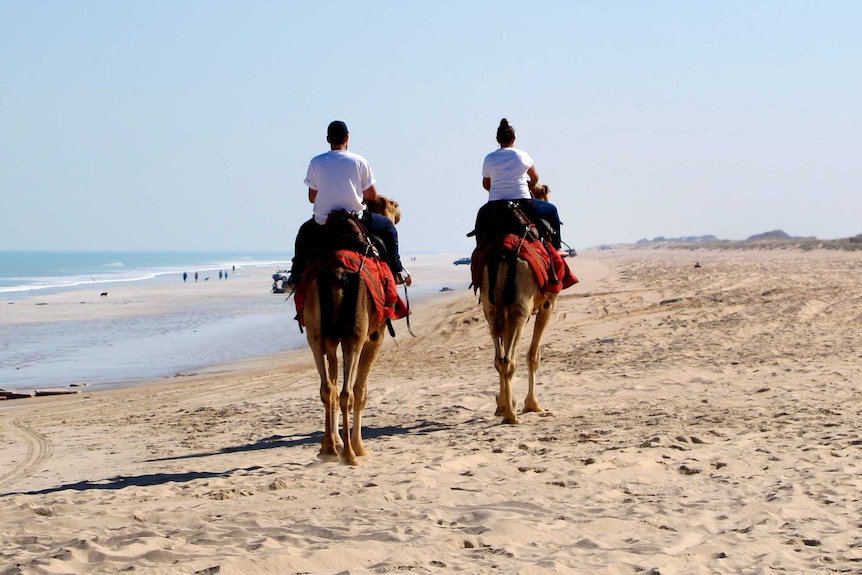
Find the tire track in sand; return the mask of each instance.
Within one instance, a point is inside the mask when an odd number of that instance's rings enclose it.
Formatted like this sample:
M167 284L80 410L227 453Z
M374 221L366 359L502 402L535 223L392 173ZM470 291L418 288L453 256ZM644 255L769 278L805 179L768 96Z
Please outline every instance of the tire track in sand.
M19 421L12 418L11 422L0 420L0 428L7 432L13 437L18 437L25 443L27 452L24 458L7 472L0 474L0 488L4 488L19 479L29 476L35 469L53 456L54 449L52 443L42 435L29 428Z

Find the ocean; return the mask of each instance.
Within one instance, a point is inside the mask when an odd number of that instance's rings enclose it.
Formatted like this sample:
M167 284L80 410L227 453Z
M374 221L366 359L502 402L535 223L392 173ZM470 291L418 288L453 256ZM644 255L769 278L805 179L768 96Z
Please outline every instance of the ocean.
M25 292L53 293L60 290L88 285L97 285L121 282L153 280L186 272L190 274L232 269L236 266L249 265L289 265L291 254L280 252L235 252L125 251L0 251L0 298L19 297Z

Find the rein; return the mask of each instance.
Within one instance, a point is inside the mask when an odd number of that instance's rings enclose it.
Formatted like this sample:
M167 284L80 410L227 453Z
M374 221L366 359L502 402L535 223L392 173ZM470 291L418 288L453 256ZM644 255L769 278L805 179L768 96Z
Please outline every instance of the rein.
M407 285L405 282L403 286L404 288L405 302L407 309L407 314L405 318L406 320L406 324L408 332L412 337L417 337L412 330L410 320L410 304L408 294Z

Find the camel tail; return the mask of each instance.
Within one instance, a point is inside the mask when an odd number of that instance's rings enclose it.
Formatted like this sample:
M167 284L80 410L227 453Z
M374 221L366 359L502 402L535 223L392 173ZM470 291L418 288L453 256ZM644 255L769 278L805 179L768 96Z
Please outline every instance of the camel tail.
M331 339L344 339L353 336L355 328L355 320L360 280L359 273L349 272L342 269L334 269L323 271L318 279L318 285L321 309L321 329L323 337Z

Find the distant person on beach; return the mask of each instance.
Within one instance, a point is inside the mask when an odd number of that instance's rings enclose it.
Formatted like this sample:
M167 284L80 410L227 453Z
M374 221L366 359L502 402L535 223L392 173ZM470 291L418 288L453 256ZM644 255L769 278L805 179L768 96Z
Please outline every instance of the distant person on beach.
M183 279L184 284L187 280L188 275L187 272L184 272L182 277Z
M482 168L482 185L489 193L488 202L525 199L532 201L536 216L547 221L553 229L554 234L550 239L554 248L561 250L561 224L556 206L546 201L534 199L533 192L540 178L532 158L525 152L514 147L516 138L514 129L504 117L497 128L496 139L500 147L486 156ZM561 255L566 256L565 252L560 251Z
M196 283L198 280L199 275L198 272L195 272L194 277Z
M220 281L222 278L223 274L221 270L220 269L218 275Z
M362 156L348 151L349 130L343 121L332 121L327 128L327 141L330 145L330 150L313 158L309 165L304 183L308 186L308 199L313 205L313 217L300 227L295 243L295 249L290 276L286 282L290 289L294 289L311 257L319 235L331 212L345 209L356 214L369 233L382 238L386 248L388 263L397 281L411 285L410 276L402 266L398 249L398 236L393 222L383 215L372 213L366 208L365 201L371 201L377 198L376 181L368 161Z

